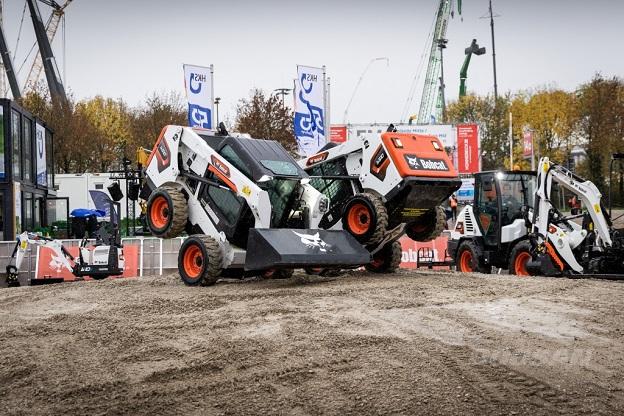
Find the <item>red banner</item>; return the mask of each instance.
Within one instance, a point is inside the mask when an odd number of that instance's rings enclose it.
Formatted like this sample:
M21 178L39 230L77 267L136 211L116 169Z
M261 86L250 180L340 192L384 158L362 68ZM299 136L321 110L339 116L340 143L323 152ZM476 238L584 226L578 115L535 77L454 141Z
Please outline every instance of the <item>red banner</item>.
M40 247L37 262L37 272L35 278L61 277L66 281L72 281L77 278L57 260L54 252L47 247ZM124 246L123 253L125 262L123 276L117 277L134 277L138 276L138 246ZM67 249L71 255L78 258L78 247L71 247Z
M528 131L523 134L523 155L525 158L529 158L532 156L533 148L533 141L532 132Z
M464 124L462 125L457 125L457 147L458 151L457 158L458 164L457 168L459 173L474 173L480 171L480 164L478 126L475 124Z
M421 253L421 263L422 261L422 257L428 249L433 250L434 261L444 261L448 240L448 236L441 236L434 240L426 243L420 242L416 242L408 237L404 236L400 240L402 247L402 259L401 268L409 268L413 269L417 267L418 251L420 249L424 249Z
M331 126L330 127L330 141L333 142L338 143L342 143L347 141L347 126L341 125L333 125Z

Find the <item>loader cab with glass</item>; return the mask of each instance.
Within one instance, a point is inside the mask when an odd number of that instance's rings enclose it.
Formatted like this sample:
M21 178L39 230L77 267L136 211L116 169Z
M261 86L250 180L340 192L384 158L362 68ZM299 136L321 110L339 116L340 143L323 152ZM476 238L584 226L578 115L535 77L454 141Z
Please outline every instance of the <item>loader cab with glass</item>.
M488 273L492 266L505 268L522 273L515 264L509 265L508 260L519 256L526 261L527 231L529 215L534 203L536 184L536 176L534 172L526 171L490 171L475 174L475 203L464 208L460 213L449 240L449 255L455 259L458 270L466 272L478 271Z

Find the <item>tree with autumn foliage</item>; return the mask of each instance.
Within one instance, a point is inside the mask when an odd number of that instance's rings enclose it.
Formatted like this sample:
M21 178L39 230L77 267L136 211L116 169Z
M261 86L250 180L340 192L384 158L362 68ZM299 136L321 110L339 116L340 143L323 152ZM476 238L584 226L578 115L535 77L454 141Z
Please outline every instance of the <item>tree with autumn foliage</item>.
M260 89L256 89L251 91L249 98L240 100L236 110L235 129L236 131L249 134L251 137L259 139L270 139L278 141L289 151L295 152L297 146L295 141L293 119L294 115L291 109L285 106L277 95L266 96L264 92Z
M624 153L624 80L616 77L606 79L598 73L591 81L581 86L576 95L579 105L578 131L583 140L587 155L586 163L581 166L581 172L601 189L605 189L605 178L609 178L609 161L613 153ZM615 178L619 178L619 183L616 189L620 188L620 196L622 196L623 181L621 170Z
M502 167L502 163L509 153L508 146L508 127L507 116L510 104L510 100L509 95L499 98L496 103L492 96L487 96L483 97L472 94L459 98L458 101L450 103L447 109L447 117L450 122L454 124L467 123L474 123L479 126L481 141L482 165L484 170L496 169Z

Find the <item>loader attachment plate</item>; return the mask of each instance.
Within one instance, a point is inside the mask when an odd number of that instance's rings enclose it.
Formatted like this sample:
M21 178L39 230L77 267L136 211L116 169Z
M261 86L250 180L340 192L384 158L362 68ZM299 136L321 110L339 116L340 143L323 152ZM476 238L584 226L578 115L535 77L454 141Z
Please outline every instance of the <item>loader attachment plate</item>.
M260 270L274 268L332 267L350 267L368 264L371 260L370 253L347 232L343 230L280 229L254 229L249 230L245 267L246 270Z

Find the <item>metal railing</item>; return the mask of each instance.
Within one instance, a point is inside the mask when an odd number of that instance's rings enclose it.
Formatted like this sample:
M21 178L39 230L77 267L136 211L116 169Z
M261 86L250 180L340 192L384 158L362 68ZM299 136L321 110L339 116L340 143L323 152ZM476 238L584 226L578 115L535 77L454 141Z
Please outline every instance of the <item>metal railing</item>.
M122 239L123 247L138 246L137 271L137 276L150 275L161 275L171 273L177 271L177 262L178 252L184 238L165 239L161 239L153 237L131 237ZM28 247L24 260L20 269L20 279L34 279L37 268L37 263L40 246L34 246L32 245ZM0 274L4 274L4 272L12 254L16 243L13 241L0 241ZM74 247L78 247L81 241L77 239L60 240L66 248Z

